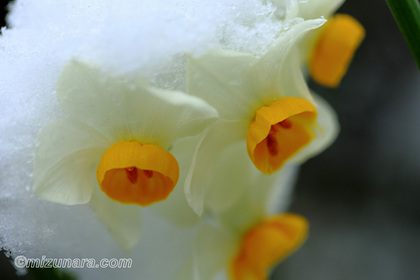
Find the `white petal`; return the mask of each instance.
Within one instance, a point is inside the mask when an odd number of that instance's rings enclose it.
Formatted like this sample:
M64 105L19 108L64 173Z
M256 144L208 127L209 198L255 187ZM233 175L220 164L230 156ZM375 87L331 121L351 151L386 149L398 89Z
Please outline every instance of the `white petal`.
M211 171L213 175L207 188L205 195L206 208L209 208L212 213L218 213L238 210L235 215L241 213L242 216L248 216L249 220L245 224L246 228L254 223L253 216L257 219L271 213L273 208L280 209L284 209L290 203L290 194L292 189L294 174L292 166L287 165L278 172L272 175L266 175L257 170L250 160L246 150L245 142L243 142L233 144L222 150L216 160L215 168Z
M108 231L117 244L125 251L128 252L131 248L137 244L140 238L141 223L140 218L140 206L122 204L118 202L113 201L100 190L98 185L94 190L89 204L96 213L97 217Z
M236 251L238 249L240 240L235 234L221 227L216 227L208 225L203 225L198 231L194 245L194 251L195 263L199 276L199 280L211 280L220 272L226 270Z
M334 111L330 105L323 99L319 96L313 94L317 107L318 115L317 122L319 125L319 129L316 130L316 138L306 147L301 150L295 157L291 159L291 162L301 163L309 158L314 156L320 153L330 146L337 137L339 132L339 126L336 115Z
M291 186L279 184L280 178L283 172L278 172L272 175L267 175L263 174L254 168L249 170L249 174L246 175L249 179L246 189L238 199L236 199L234 204L220 212L217 215L223 225L233 231L242 232L246 230L262 219L267 215L268 211L276 201L274 201L272 196L278 193L284 194L288 196L279 198L279 201L284 202L289 202L289 193Z
M313 19L322 17L328 17L332 15L344 2L344 0L308 0L308 1L299 5L299 12L298 16L303 18L306 19Z
M307 19L314 19L323 17L328 18L341 6L344 0L308 0L308 1L299 5L299 9L298 16ZM306 65L306 62L309 61L316 43L320 31L321 33L323 29L310 32L300 41L299 46L301 56L300 60L301 60L302 65Z
M240 195L228 208L220 209L215 213L222 224L227 228L236 232L241 232L245 231L269 215L286 211L291 201L291 196L297 172L296 166L290 164L283 167L280 171L270 175L266 175L259 172L249 161L249 167L247 171L240 173L243 177L243 190ZM236 182L231 182L232 186L240 181Z
M82 120L103 133L114 141L128 140L129 141L134 139L141 142L157 144L165 148L178 138L198 134L217 117L217 111L200 99L181 92L163 90L152 87L144 80L133 81L120 77L113 77L95 68L73 60L64 70L60 78L57 89L57 93L62 109L71 116Z
M186 278L179 278L184 273L188 275L191 270L191 260L193 253L193 243L197 230L196 228L184 228L176 227L155 215L146 207L142 213L142 231L141 240L138 246L132 251L133 255L133 259L137 261L136 267L139 273L136 277L132 277L127 279L156 279L154 280L173 279L194 279L190 277Z
M244 141L232 144L228 147L219 150L218 154L215 158L215 163L212 169L209 165L208 170L213 175L208 180L208 186L205 195L205 200L206 208L209 208L213 212L220 212L231 206L233 204L241 197L243 192L248 191L250 182L255 168L250 160L246 150L246 146Z
M277 213L287 212L289 206L291 202L291 199L295 184L298 176L299 166L288 164L281 169L278 173L276 181L271 189L267 187L267 193L265 196L265 200L263 204L265 208L265 215L268 216L274 215Z
M87 203L90 199L96 178L96 168L103 153L111 144L104 136L90 127L76 120L66 119L60 119L45 126L42 130L38 137L39 144L36 149L35 156L34 179L34 191L43 198L55 202L65 204L82 204Z
M297 48L299 40L310 30L317 28L326 21L318 18L318 20L301 21L293 24L287 31L282 32L266 53L258 60L252 55L228 51L216 50L198 59L190 58L187 64L187 93L200 96L217 109L221 117L230 120L241 120L252 121L255 111L262 106L266 106L284 96L290 96L303 97L311 101L312 99L301 71L301 66Z
M194 154L190 169L185 182L184 189L187 200L192 209L200 216L203 212L205 200L205 193L211 180L213 164L219 164L214 162L217 154L230 145L241 140L245 139L247 128L245 122L227 121L219 120L206 130L203 134Z
M204 99L211 105L217 109L221 117L226 119L233 120L247 119L251 117L249 108L255 103L254 96L250 94L251 88L247 74L251 65L255 63L256 59L253 55L224 50L214 50L199 58L189 57L186 68L187 93L198 96Z
M148 207L157 214L172 223L179 226L191 226L197 224L199 218L195 212L191 208L187 202L183 188L183 184L185 180L192 161L193 154L200 138L197 136L182 139L176 142L170 151L178 161L180 169L180 175L177 186L166 200Z
M300 68L300 60L297 51L297 44L302 37L309 31L318 28L326 21L322 19L303 21L293 24L288 30L281 33L279 38L272 44L266 54L263 55L256 65L252 69L250 74L255 84L254 87L259 89L256 93L266 106L280 98L286 96L302 97L312 101L312 99Z

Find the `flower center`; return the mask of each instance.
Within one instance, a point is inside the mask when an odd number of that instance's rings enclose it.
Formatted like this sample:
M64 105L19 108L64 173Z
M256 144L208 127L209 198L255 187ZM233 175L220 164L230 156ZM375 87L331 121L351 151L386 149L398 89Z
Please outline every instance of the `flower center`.
M141 206L146 206L166 199L174 188L178 180L179 174L179 167L177 162L173 155L165 150L153 144L141 144L137 142L128 142L122 141L116 143L106 150L102 157L97 169L97 179L100 187L107 196L116 201L127 204L137 204Z
M248 131L247 140L247 148L250 159L259 170L266 174L270 174L280 169L285 163L289 159L304 147L310 143L315 136L313 131L317 114L315 107L308 101L302 98L288 97L284 97L274 102L268 106L263 107L257 110L255 119L251 124Z
M306 239L308 228L308 224L306 219L296 214L282 214L267 219L250 229L242 238L238 252L233 259L229 267L230 277L231 280L263 280L268 278L268 274L270 269L298 248Z
M325 86L334 87L338 86L342 78L346 72L354 53L363 40L365 33L363 26L356 20L352 16L340 14L332 18L322 27L320 35L315 45L314 50L309 62L309 70L312 77L315 81Z

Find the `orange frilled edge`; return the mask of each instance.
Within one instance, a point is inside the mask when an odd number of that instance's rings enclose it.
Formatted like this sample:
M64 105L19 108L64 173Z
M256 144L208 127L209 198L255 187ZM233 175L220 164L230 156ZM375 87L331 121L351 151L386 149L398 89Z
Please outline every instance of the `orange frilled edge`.
M284 97L268 105L257 110L255 119L250 125L246 139L248 155L258 170L265 174L271 174L279 170L289 159L312 141L315 136L314 129L316 123L317 113L316 109L310 102L303 98L289 97Z
M319 84L329 87L337 87L345 74L355 52L365 37L365 31L362 25L355 19L348 15L338 14L328 20L326 24L321 29L309 61L309 72L312 78Z
M109 149L105 151L97 168L97 179L100 187L105 194L112 199L121 203L128 204L136 204L142 206L146 206L166 199L173 190L179 178L179 167L177 161L173 155L167 151L153 144L143 144L136 142L128 142L122 141L114 144Z
M308 231L308 222L304 217L295 214L287 213L268 218L250 229L243 237L240 243L238 252L233 259L229 268L230 280L264 280L268 279L269 271L277 264L297 249L306 239Z

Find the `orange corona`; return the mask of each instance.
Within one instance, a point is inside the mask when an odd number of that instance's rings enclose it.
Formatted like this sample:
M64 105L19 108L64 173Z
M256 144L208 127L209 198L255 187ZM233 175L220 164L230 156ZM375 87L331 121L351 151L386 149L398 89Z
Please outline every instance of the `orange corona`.
M338 14L329 20L321 30L309 62L309 71L313 79L317 82L325 86L332 87L337 87L347 70L347 69L356 50L361 43L365 35L365 31L362 25L352 17L348 15Z
M294 214L283 214L266 219L253 227L244 235L241 241L239 249L231 263L229 271L231 280L267 280L270 269L274 267L277 263L281 261L294 251L305 241L308 230L308 223L306 219L301 216Z
M284 165L286 161L311 142L315 135L313 130L316 123L317 112L314 106L304 98L284 97L267 106L261 108L256 112L256 116L249 128L246 141L248 154L251 160L260 171L266 174L270 174L278 170Z
M153 144L141 144L137 142L127 142L121 141L111 146L103 155L97 169L97 180L103 192L112 199L121 203L130 204L136 204L142 206L146 206L166 199L174 188L178 180L179 174L179 167L177 162L171 153Z

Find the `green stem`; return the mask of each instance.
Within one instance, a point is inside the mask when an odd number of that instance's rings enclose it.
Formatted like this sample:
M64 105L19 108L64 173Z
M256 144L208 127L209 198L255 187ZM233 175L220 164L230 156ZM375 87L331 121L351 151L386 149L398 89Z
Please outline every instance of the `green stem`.
M420 5L418 0L386 0L387 3L402 33L407 43L420 71Z

